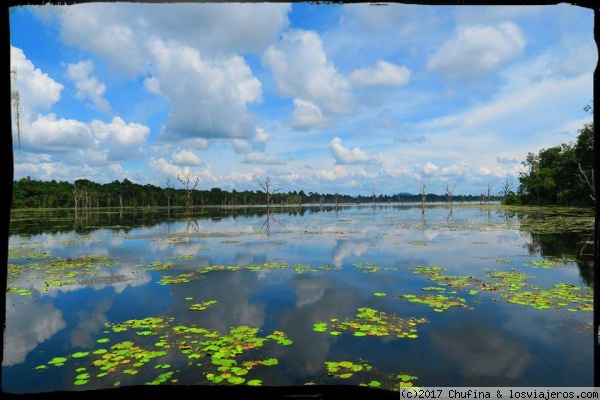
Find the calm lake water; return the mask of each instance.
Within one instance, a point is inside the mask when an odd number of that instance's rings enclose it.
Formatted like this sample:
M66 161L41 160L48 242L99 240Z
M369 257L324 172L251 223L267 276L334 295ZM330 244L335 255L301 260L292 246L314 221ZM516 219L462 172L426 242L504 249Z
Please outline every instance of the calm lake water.
M13 211L11 222L2 386L4 392L19 393L106 388L134 385L256 385L269 386L314 384L369 385L397 391L400 384L420 386L593 386L592 294L593 268L592 244L593 210L525 208L473 204L431 205L424 212L416 205L397 205L278 208L267 214L265 208L203 209L190 214L149 210L79 213L76 219L72 210L41 213Z

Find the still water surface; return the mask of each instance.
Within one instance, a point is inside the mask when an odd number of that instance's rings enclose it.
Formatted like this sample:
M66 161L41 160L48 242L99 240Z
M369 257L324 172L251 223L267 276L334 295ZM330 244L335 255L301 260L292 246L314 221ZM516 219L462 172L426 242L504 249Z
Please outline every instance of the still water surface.
M2 381L3 391L17 393L91 389L150 384L261 384L265 386L320 384L371 385L397 391L400 383L421 386L593 386L591 289L593 264L591 241L594 215L592 210L509 208L498 205L437 205L425 209L409 205L276 208L269 215L264 208L204 209L189 215L145 210L75 215L70 211L39 213L13 211L9 241L9 261Z

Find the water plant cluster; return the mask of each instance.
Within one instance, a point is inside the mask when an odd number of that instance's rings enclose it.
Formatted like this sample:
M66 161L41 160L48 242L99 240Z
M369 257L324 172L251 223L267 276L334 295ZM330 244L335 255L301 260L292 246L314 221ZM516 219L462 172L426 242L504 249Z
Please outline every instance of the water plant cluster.
M409 338L413 339L418 337L416 328L418 324L427 322L426 318L414 318L416 317L403 318L395 314L390 314L367 307L362 307L357 309L358 312L355 318L340 321L336 318L331 319L330 323L324 322L318 322L314 324L313 330L317 332L328 332L334 336L338 336L345 332L352 332L353 336L359 337L370 336L387 336L394 335L399 338Z
M288 346L293 343L284 332L276 330L264 336L260 336L260 329L242 325L233 327L225 334L194 325L176 324L173 317L150 317L142 319L130 320L117 324L106 323L105 337L97 340L98 347L94 350L79 352L66 356L56 357L43 364L36 367L37 371L71 365L76 374L73 382L74 386L83 386L97 380L103 387L109 384L120 386L126 377L141 374L145 377L147 385L156 385L166 383L175 384L179 381L178 375L190 372L190 369L198 369L196 384L245 384L253 386L261 385L263 380L251 377L254 369L278 365L279 361L273 355L274 351L273 346ZM173 354L178 354L187 361L182 363ZM117 335L131 338L131 340L118 340ZM132 334L140 339L135 340Z

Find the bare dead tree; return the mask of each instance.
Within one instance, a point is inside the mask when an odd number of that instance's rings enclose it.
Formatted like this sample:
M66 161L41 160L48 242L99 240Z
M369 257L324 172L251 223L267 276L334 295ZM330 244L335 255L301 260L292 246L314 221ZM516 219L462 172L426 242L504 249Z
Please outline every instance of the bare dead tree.
M591 193L589 194L594 203L596 203L596 199L594 179L594 169L591 169L591 175L589 178L586 172L582 168L580 163L578 163L579 173L578 175L581 181L587 185Z
M511 191L514 185L514 184L513 180L509 177L507 175L502 183L502 190L500 191L500 195L502 195L504 199L506 199Z
M448 184L446 184L445 190L448 195L450 204L452 207L453 201L453 197L452 199L454 188L455 190L456 185L453 186L451 190Z
M421 185L420 189L421 193L421 198L422 208L426 207L425 206L426 199L425 190L426 184L422 182Z
M171 197L172 195L171 180L169 175L166 179L166 184L165 189L164 189L167 200L168 211L169 209L170 211Z
M487 201L489 204L491 197L490 192L491 194L491 190L493 187L493 185L488 184L487 189Z
M183 174L182 178L178 173L177 178L182 184L186 190L186 207L188 211L191 207L192 200L192 194L195 189L200 181L200 177L197 175L195 179L192 184L192 176L191 171L186 172L188 173Z
M21 109L20 100L20 94L18 90L14 89L15 90L11 90L11 103L15 110L16 126L17 130L18 142L18 147L20 150L20 133L21 135L20 120ZM11 69L11 74L16 85L17 79L17 68Z
M73 185L73 189L72 190L74 196L75 208L76 213L77 211L79 202L85 194L86 192L87 194L86 187L81 185L77 186L77 181L75 181Z
M265 193L267 208L269 208L271 204L273 194L274 194L281 190L281 188L276 188L274 189L272 188L273 184L272 179L269 175L265 175L267 176L261 178L257 178L257 181L263 192Z

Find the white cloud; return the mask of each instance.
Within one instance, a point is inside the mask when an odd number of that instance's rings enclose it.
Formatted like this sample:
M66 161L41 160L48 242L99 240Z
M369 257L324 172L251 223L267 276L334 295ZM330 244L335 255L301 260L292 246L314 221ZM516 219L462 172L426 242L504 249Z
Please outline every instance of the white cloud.
M243 58L238 56L217 60L205 59L193 48L158 40L151 46L154 58L152 84L146 86L150 86L173 103L173 111L169 116L165 130L161 136L171 139L183 139L196 137L209 138L249 138L255 134L254 118L247 110L247 105L261 100L262 93L261 84L254 76Z
M130 73L138 73L143 71L147 64L145 44L150 37L157 36L196 48L204 54L229 56L234 53L247 52L262 53L272 41L276 40L279 33L289 25L287 15L291 9L291 4L183 4L95 3L56 7L54 15L59 21L61 37L65 42L106 57L112 65ZM47 15L43 19L48 20L51 18Z
M307 129L323 127L327 125L327 120L323 115L319 106L309 101L305 101L298 98L293 98L294 106L293 119L290 125L296 129Z
M351 149L343 146L342 141L339 137L336 137L329 143L328 147L337 164L369 164L377 162L379 158L375 156L366 153L358 147L355 147Z
M264 152L266 146L266 142L272 137L264 129L260 128L256 128L254 136L250 139L232 139L231 142L235 152L240 153L248 153L252 151L257 151Z
M26 146L33 149L51 151L66 151L82 147L90 147L94 145L92 131L88 125L82 122L71 119L58 119L54 113L46 115L40 116L29 125L22 125L21 143Z
M175 164L179 165L198 166L203 164L203 160L199 158L196 154L188 150L181 150L180 152L172 154L172 158Z
M447 77L468 79L480 76L498 68L521 52L524 48L526 43L520 28L514 23L507 22L496 25L478 25L462 26L458 28L454 36L444 43L430 58L427 63L427 69L431 71L439 71Z
M231 182L238 183L251 183L255 181L254 177L252 173L244 172L229 172L225 177L226 180Z
M438 166L428 161L422 168L424 176L428 177L437 175L439 168Z
M326 57L320 36L316 32L296 29L287 32L275 46L271 46L264 54L262 58L262 63L271 69L275 79L279 93L283 96L300 98L315 104L326 113L340 114L349 112L351 108L351 100L350 85L346 79Z
M25 54L21 49L11 46L10 56L11 58L10 62L11 70L16 70L16 83L13 79L11 88L19 91L22 117L26 120L31 119L34 114L39 111L45 111L51 108L61 97L61 92L64 86L53 79L49 77L47 73L43 73L39 68L35 68L32 62L26 58Z
M479 174L485 176L491 174L491 170L489 168L485 167L480 167L478 171Z
M149 167L153 170L157 171L166 176L171 176L175 177L183 172L181 168L169 162L165 159L161 157L160 159L151 158L149 162ZM176 181L176 177L175 180L171 180L173 185Z
M101 140L114 140L117 145L127 147L138 146L144 143L149 133L149 129L147 126L137 123L132 123L126 124L122 118L118 117L114 117L111 123L107 123L97 120L92 121L91 126L96 137Z
M76 97L81 100L90 100L95 107L102 111L106 112L110 110L109 102L103 97L106 90L106 85L98 80L92 73L94 66L92 60L87 60L75 64L69 63L67 66L67 76L74 82L76 89Z
M355 70L351 73L350 78L354 83L360 86L401 86L406 84L410 77L410 70L405 66L396 65L379 59L375 67L368 67Z

